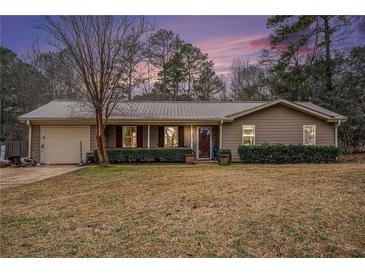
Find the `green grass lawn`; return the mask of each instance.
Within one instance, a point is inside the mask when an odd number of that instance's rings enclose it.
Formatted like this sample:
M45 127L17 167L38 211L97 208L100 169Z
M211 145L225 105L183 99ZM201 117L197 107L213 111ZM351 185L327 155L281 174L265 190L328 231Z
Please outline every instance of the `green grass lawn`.
M228 166L206 165L188 166L184 165L118 166L103 170L97 167L89 167L79 171L40 182L7 189L1 191L1 242L0 252L2 257L365 257L365 163L343 163L339 164L303 165L234 165Z

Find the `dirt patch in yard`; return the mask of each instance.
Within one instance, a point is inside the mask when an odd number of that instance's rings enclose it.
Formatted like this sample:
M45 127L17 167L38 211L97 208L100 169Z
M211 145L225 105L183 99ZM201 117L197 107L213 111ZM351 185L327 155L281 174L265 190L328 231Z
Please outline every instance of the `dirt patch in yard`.
M186 166L116 167L102 171L96 167L87 168L74 173L13 189L6 189L1 192L1 256L6 257L365 257L365 164L359 163L303 165L274 165Z
M356 153L352 154L347 154L341 155L340 160L343 162L350 162L365 163L365 153Z

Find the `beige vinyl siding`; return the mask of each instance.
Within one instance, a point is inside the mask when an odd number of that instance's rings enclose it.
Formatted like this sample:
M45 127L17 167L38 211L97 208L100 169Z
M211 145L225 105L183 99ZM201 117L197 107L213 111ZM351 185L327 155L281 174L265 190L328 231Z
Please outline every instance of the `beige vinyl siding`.
M190 142L191 138L191 127L189 126L184 126L184 147L186 147L190 148L191 144Z
M90 150L93 151L97 149L96 138L96 127L95 125L91 125L90 128Z
M186 126L184 126L184 147L190 148L191 146L191 130L194 130L193 131L193 149L195 149L196 145L195 141L196 139L196 133L197 127L195 126L192 127L192 129L190 125Z
M237 152L237 146L242 143L242 125L255 125L255 140L256 144L272 143L293 144L303 144L303 125L316 125L316 145L335 145L335 127L334 123L329 123L324 120L318 118L282 105L276 105L236 119L231 123L227 123L223 125L223 148L231 148L233 161L240 161Z
M39 163L40 159L40 126L38 125L33 125L32 127L31 136L31 157L34 157Z

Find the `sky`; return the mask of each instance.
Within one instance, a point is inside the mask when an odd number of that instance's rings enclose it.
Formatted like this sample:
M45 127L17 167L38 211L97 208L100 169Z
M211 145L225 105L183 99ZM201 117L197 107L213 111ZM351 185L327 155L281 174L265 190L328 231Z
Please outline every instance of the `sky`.
M269 16L246 16L146 16L146 18L155 24L156 28L164 28L179 34L182 39L200 48L204 53L208 53L210 59L214 60L215 66L215 70L219 74L228 72L234 58L240 57L248 60L252 63L256 62L262 50L269 45L269 38L270 30L266 28L266 22ZM19 55L20 57L24 58L30 50L32 45L37 39L42 51L47 51L51 49L46 42L47 40L44 33L35 27L38 16L0 16L0 42L1 46L9 48ZM346 43L350 45L365 45L365 39L364 30L361 31L354 27L355 32Z

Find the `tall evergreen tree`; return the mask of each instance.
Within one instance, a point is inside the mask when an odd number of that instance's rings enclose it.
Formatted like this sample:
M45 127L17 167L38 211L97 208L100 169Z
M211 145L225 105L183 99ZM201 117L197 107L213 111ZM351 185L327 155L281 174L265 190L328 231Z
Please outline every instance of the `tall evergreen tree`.
M182 61L185 67L186 73L186 79L187 83L186 94L187 96L191 96L192 89L192 85L194 81L199 75L204 64L208 59L208 55L203 53L202 52L199 48L195 47L191 44L186 43L182 46L181 51L181 55Z
M167 93L167 70L167 65L171 59L175 54L178 48L181 43L179 36L171 31L160 29L149 37L146 47L146 51L145 53L149 62L159 71L159 75L158 75L160 79L159 86L160 91Z
M350 25L351 21L351 17L345 16L335 16L324 15L320 16L274 16L269 19L267 23L268 27L273 29L273 33L271 37L272 49L278 51L279 57L275 70L282 71L293 63L297 67L300 63L302 54L308 56L309 52L315 55L324 51L324 62L326 85L326 91L329 95L333 90L333 83L332 78L333 70L332 66L333 48L333 44L338 37L342 34L346 27ZM302 81L299 77L298 81Z
M160 30L153 34L150 38L147 45L147 56L151 63L158 69L157 80L154 84L152 95L140 96L137 98L152 98L150 97L163 98L166 100L185 100L198 99L202 95L196 96L197 93L206 92L203 86L214 85L220 81L210 74L214 73L213 66L213 62L208 61L208 55L203 53L200 49L180 39L178 35L166 30ZM209 79L213 83L207 83ZM199 88L199 92L194 90ZM205 82L203 85L203 78Z
M24 136L26 136L26 128L24 125L17 123L17 117L36 108L52 99L52 95L48 92L47 85L47 79L32 65L21 61L14 52L4 47L0 47L0 103L1 115L0 140L1 141L23 140Z
M172 100L176 101L180 95L181 85L185 82L187 74L187 70L182 58L182 51L183 43L179 41L176 46L176 52L165 66L164 70L159 72L159 76L163 76L160 80L161 83L165 83L167 91L171 92Z
M196 100L201 101L211 101L219 99L219 97L224 88L224 84L222 80L215 73L213 66L213 62L205 62L201 68L201 72L198 78L194 80L193 87L193 95Z

